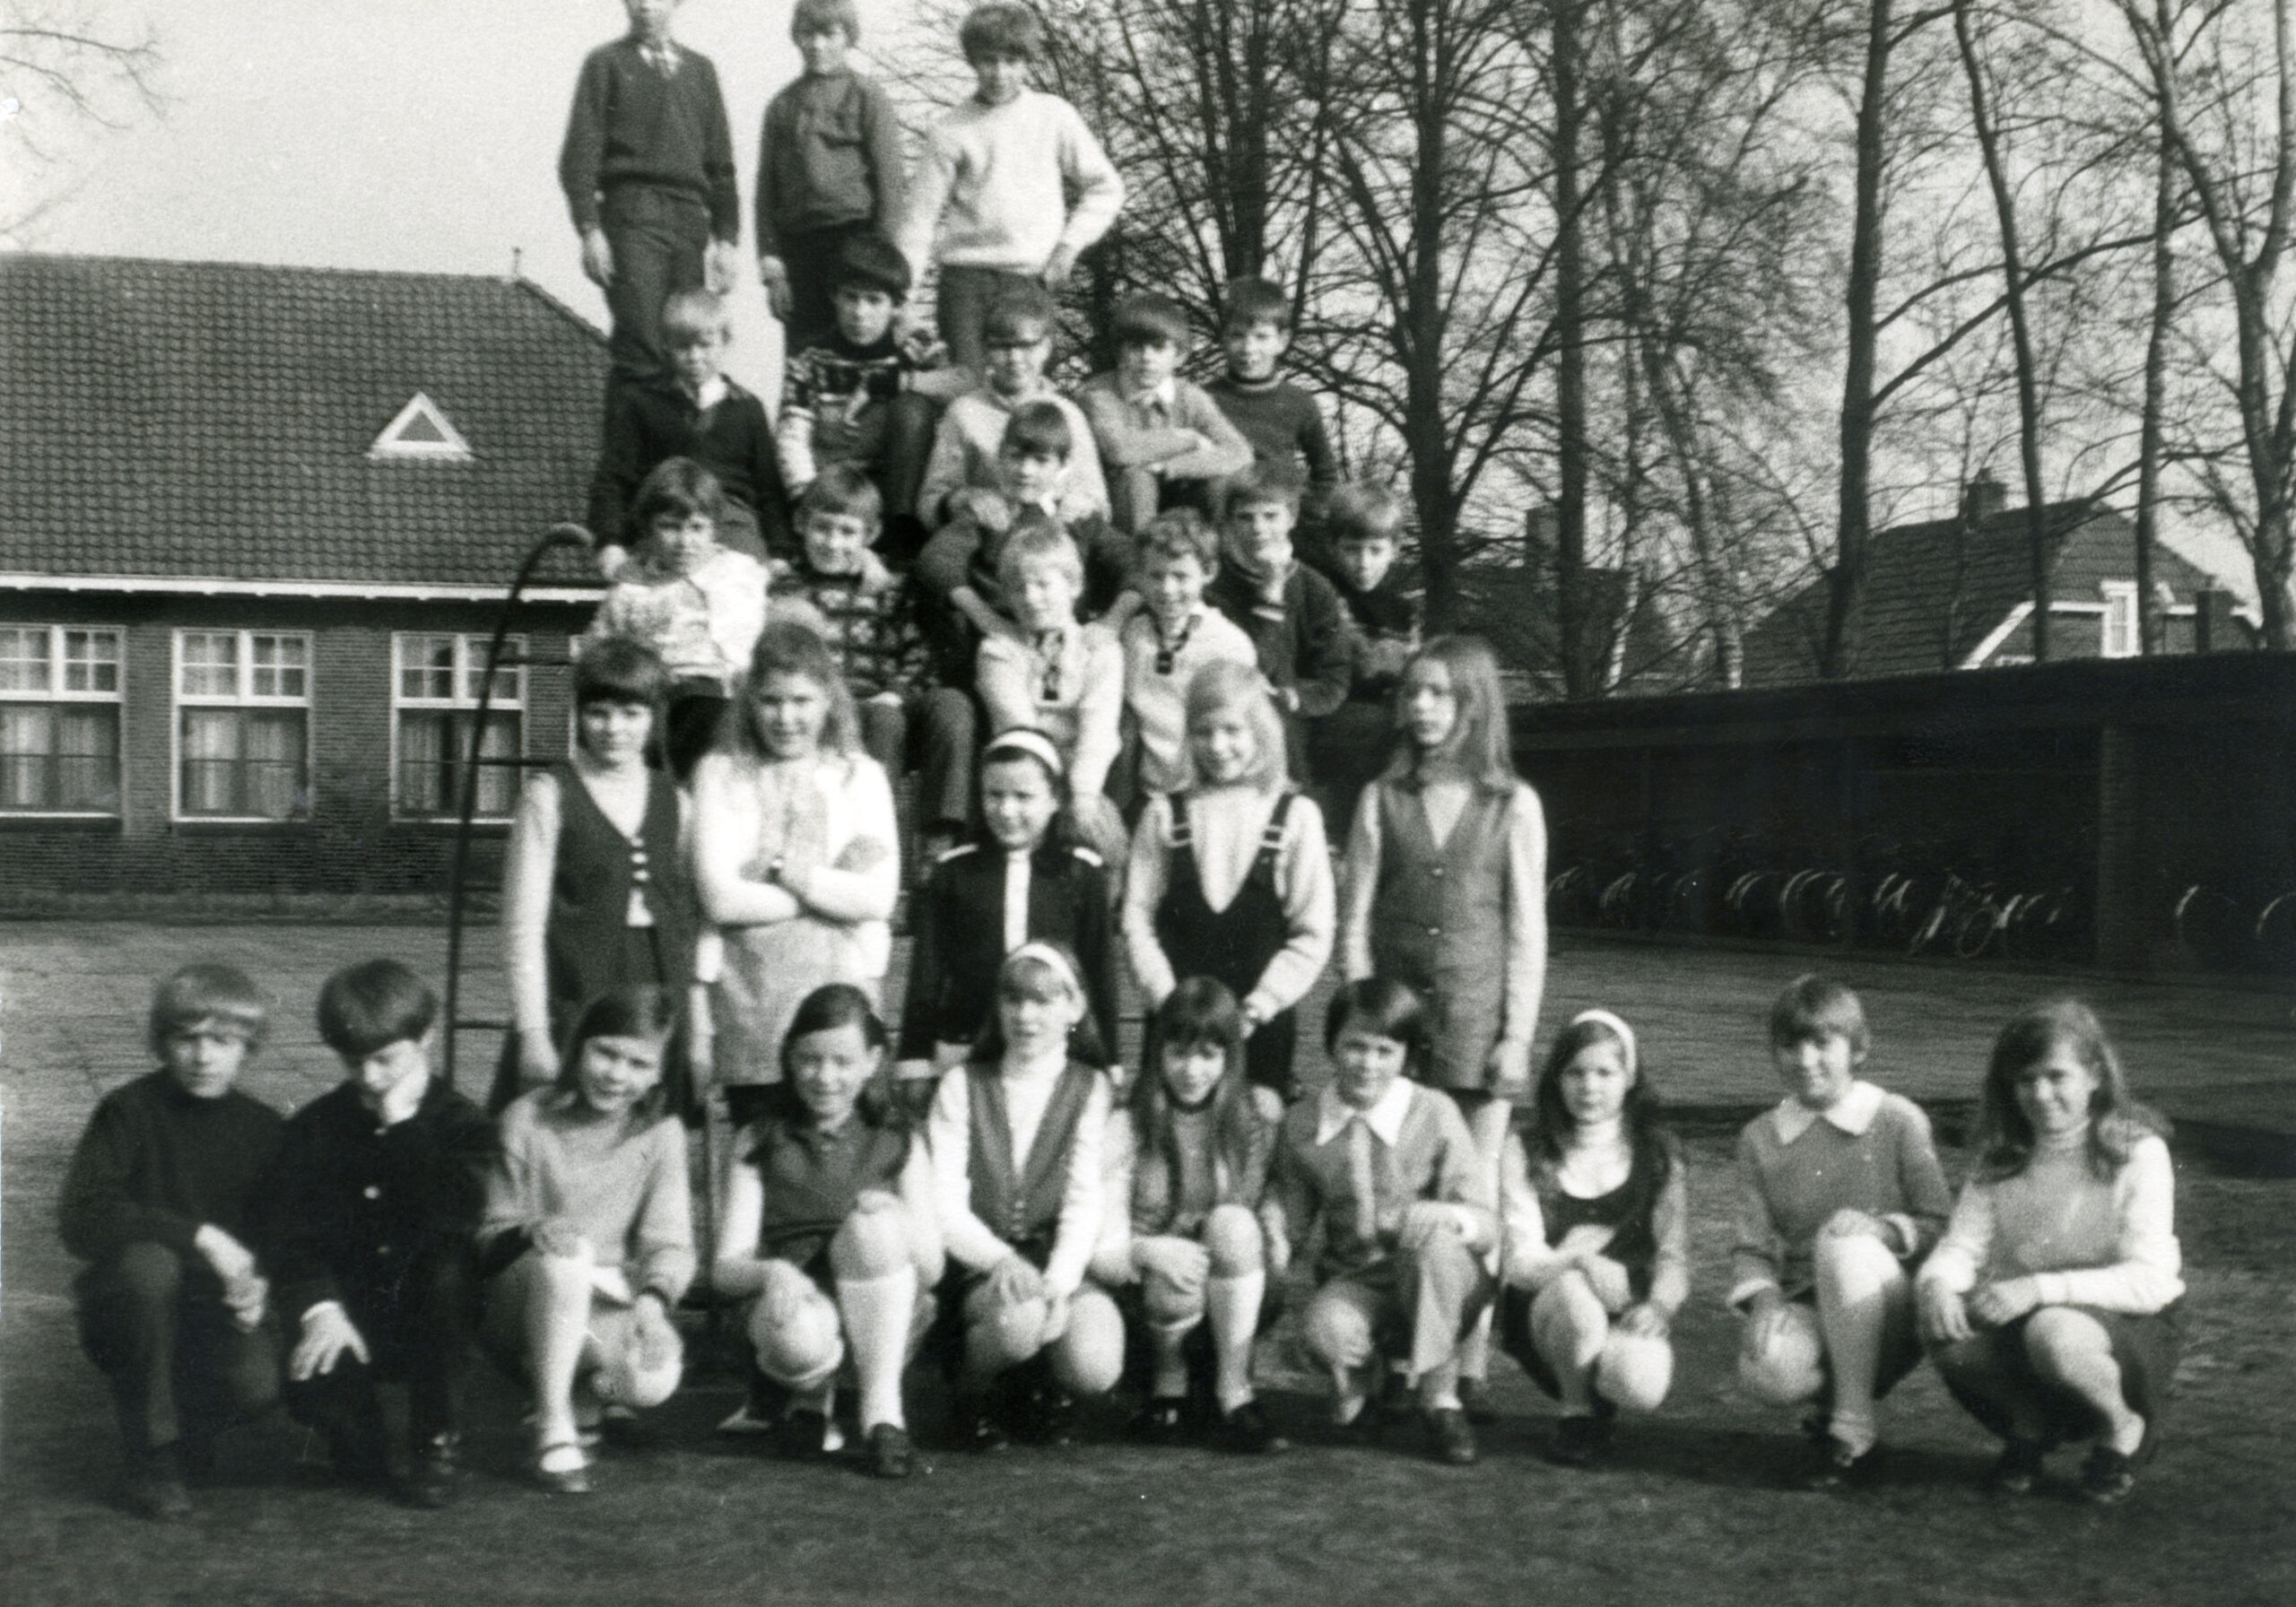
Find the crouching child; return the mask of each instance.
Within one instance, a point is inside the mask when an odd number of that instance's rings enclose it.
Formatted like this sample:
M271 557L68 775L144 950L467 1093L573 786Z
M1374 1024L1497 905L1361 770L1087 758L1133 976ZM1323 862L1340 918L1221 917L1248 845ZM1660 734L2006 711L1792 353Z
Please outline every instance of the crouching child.
M267 1321L268 1289L250 1245L249 1217L281 1142L282 1117L233 1086L265 1036L268 1010L252 981L233 967L195 963L161 982L152 1002L148 1039L160 1068L108 1094L99 1104L75 1150L63 1190L58 1219L65 1247L89 1264L74 1282L81 1343L109 1384L128 1461L127 1503L141 1515L164 1521L187 1520L194 1510L184 1481L213 1464L215 1437L233 1420L266 1410L277 1396L276 1335Z
M431 1073L438 1003L434 993L404 964L378 958L339 970L322 986L317 1011L319 1036L344 1065L346 1082L300 1109L288 1124L267 1198L267 1238L282 1318L292 1339L284 1394L291 1416L321 1432L336 1471L353 1484L391 1490L413 1506L435 1508L449 1503L457 1484L460 1389L474 1325L473 1242L496 1138L482 1110ZM392 1466L378 1385L404 1382L410 1393L411 1465L402 1476Z

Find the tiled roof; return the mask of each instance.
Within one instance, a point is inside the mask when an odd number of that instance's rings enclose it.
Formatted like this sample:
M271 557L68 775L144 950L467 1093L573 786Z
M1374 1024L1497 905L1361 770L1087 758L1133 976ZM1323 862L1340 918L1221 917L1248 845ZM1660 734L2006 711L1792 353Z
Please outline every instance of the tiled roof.
M1857 673L1861 678L1957 669L2032 591L2024 508L1993 512L1970 527L1960 517L1896 526L1878 533L1872 542ZM2120 514L2071 501L2045 508L2052 541L2052 596L2060 601L2098 602L2102 579L2134 579L2134 528ZM1745 644L1745 678L1751 686L1814 680L1827 611L1827 582L1821 577L1749 630ZM2156 551L2154 574L2183 603L2213 580L2204 572L2163 546Z
M547 525L581 515L595 453L607 359L598 334L532 284L493 278L108 258L0 255L0 573L271 581L501 585ZM368 459L374 439L418 392L426 393L472 448L469 462ZM556 556L544 577L561 582L581 578L572 558Z

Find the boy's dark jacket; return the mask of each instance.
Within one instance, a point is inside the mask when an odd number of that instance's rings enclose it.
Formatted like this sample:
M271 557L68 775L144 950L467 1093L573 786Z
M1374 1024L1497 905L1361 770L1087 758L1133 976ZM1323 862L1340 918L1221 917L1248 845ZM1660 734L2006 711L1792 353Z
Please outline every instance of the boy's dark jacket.
M440 1253L467 1253L482 1212L487 1173L498 1149L495 1127L477 1106L434 1077L413 1116L383 1128L349 1081L306 1106L290 1120L264 1204L265 1257L281 1316L291 1325L320 1301L341 1300L356 1321L361 1310L395 1309L413 1268Z

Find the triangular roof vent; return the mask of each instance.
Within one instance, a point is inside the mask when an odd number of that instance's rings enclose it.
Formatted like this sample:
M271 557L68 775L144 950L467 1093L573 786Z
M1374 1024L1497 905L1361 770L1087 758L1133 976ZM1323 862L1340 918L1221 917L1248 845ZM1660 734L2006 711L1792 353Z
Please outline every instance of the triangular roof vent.
M367 454L371 460L468 461L473 455L466 442L427 394L417 392L378 436Z

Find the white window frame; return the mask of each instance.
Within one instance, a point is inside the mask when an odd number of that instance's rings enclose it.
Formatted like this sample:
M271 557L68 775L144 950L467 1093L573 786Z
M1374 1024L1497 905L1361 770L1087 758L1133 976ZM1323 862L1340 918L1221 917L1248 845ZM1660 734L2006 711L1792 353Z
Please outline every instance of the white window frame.
M2138 591L2134 580L2107 580L2100 583L2104 606L2100 638L2100 656L2107 659L2140 656L2141 616L2138 606ZM2117 650L2116 632L2120 633Z
M389 812L393 821L413 824L450 822L458 818L456 810L439 813L409 812L402 807L400 786L401 714L407 712L474 712L491 634L431 630L395 632L392 638L389 691ZM453 641L452 696L443 698L408 696L404 690L404 673L413 667L406 657L411 644ZM490 714L514 713L519 717L516 757L527 756L531 732L526 704L526 673L523 665L497 670L497 687L488 705ZM511 806L499 813L479 812L473 817L478 822L506 822L514 810L520 776L513 774L508 790ZM504 642L504 656L523 658L528 651L525 636L510 636Z
M23 809L0 807L0 820L48 819L117 820L123 816L126 785L126 699L127 632L124 626L101 623L63 624L0 621L0 630L46 632L48 638L48 689L0 689L0 703L48 705L74 704L109 706L118 710L114 786L117 806L111 810ZM74 634L112 637L114 645L115 685L110 691L67 689L65 648L67 638Z
M184 627L172 631L170 725L170 820L178 823L287 825L308 820L316 812L315 799L308 795L315 790L315 698L316 658L314 632L293 630L243 630ZM184 711L205 708L297 708L304 711L303 778L306 793L305 812L282 819L264 814L233 815L186 812L182 796ZM192 637L230 637L236 638L235 676L238 685L234 693L185 692L185 643ZM255 643L261 639L303 643L303 690L300 696L255 692Z

